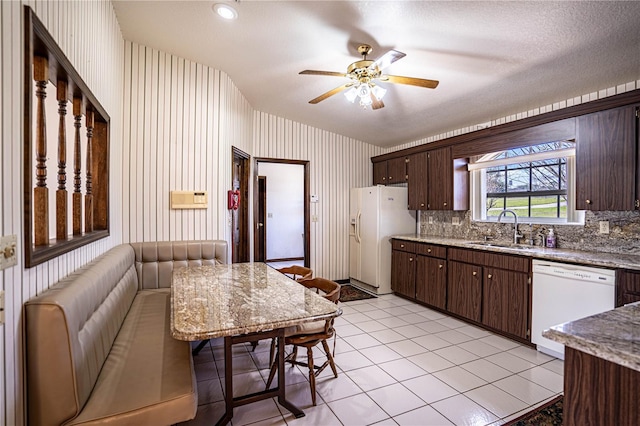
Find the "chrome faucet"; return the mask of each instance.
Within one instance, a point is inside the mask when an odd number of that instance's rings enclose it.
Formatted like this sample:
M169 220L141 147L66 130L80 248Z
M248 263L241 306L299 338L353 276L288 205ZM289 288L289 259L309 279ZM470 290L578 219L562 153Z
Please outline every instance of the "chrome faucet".
M518 233L518 218L516 212L510 209L504 209L499 215L497 221L499 223L500 223L502 218L506 213L510 213L513 214L514 218L514 244L518 244L519 237L520 238L522 238L522 235Z

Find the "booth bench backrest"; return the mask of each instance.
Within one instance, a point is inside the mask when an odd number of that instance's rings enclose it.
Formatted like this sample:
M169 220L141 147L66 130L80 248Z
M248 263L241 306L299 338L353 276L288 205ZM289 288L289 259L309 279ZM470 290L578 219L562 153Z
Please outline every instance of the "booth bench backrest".
M187 241L178 243L172 242L157 242L131 243L135 253L135 261L140 289L165 288L170 288L173 270L179 267L217 264L227 264L227 242L223 240L204 240L202 241Z

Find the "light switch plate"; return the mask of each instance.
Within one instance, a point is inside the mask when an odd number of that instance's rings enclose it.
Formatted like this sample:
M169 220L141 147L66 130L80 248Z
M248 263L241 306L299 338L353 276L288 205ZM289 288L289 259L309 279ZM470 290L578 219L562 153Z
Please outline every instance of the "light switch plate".
M17 264L17 235L9 235L0 237L0 270L2 270Z

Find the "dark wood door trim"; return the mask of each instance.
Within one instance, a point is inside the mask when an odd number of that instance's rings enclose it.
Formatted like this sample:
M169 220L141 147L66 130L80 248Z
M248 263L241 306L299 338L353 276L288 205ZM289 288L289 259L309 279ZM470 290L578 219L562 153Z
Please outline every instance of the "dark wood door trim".
M304 166L304 249L304 267L310 267L310 197L310 162L307 160L294 160L259 157L254 157L254 167L253 167L255 178L253 179L254 185L254 194L258 194L258 177L257 175L259 163L275 163L301 165ZM253 204L254 218L254 230L258 229L258 197L254 196ZM258 232L254 232L254 259L257 255L257 245L255 239Z
M250 164L250 156L246 153L233 146L232 147L232 189L238 189L240 192L240 200L239 207L236 214L232 214L231 245L232 252L231 263L246 262L250 262L249 204L248 206L249 194ZM236 225L238 228L238 250L234 250L235 245L234 234ZM236 162L240 163L239 176L236 176L235 167ZM237 179L237 183L233 181Z

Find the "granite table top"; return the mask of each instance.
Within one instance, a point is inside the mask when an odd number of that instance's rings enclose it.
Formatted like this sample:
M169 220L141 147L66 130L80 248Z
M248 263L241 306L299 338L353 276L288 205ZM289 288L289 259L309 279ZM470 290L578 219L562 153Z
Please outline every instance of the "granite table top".
M479 250L484 250L508 254L513 254L551 261L564 262L614 269L640 270L640 255L610 253L554 248L547 248L522 244L514 244L489 241L472 241L455 238L433 237L415 234L394 235L392 238L418 242Z
M193 341L225 336L230 336L282 328L306 322L340 316L341 310L338 306L263 263L239 263L235 264L187 267L174 270L171 291L171 328L172 336L179 340Z
M640 303L635 303L581 319L554 326L543 332L543 336L572 348L640 372Z

